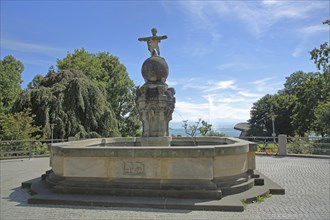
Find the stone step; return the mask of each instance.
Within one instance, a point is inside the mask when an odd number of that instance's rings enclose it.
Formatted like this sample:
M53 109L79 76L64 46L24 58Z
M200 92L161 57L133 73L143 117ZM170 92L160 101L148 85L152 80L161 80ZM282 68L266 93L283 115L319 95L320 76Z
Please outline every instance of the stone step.
M254 188L254 179L249 179L249 180L241 182L240 184L224 187L220 187L223 195L224 196L240 193L247 190L252 188L253 186Z
M74 194L70 194L54 193L48 185L39 178L38 178L22 183L22 187L27 188L30 192L34 192L28 200L28 204L43 204L66 205L100 206L109 207L127 207L148 208L171 209L194 210L226 211L245 211L241 201L252 202L258 197L268 193L277 194L284 194L285 190L276 183L257 171L255 171L257 176L261 179L264 179L264 185L259 186L255 186L243 192L226 196L221 199L182 199L178 198L150 197L122 196Z
M215 181L218 187L222 188L223 187L228 187L241 184L249 181L252 178L248 175L243 175L245 176L242 176L235 178L223 181Z
M188 198L209 199L213 199L217 200L222 198L221 190L184 190L154 189L140 189L118 188L113 188L79 187L80 186L73 187L56 185L52 190L54 193L79 194L94 195L92 194L99 195L121 196L144 197L150 197L173 198Z

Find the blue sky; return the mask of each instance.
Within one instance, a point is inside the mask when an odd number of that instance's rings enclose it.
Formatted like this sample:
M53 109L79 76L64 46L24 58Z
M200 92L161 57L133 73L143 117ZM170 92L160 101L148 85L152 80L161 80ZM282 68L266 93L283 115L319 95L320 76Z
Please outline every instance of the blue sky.
M7 55L12 55L24 63L25 69L22 75L22 88L26 86L36 74L45 75L49 67L56 64L56 60L64 58L68 52L72 52L78 48L83 48L92 53L107 51L119 58L126 67L130 77L136 85L142 85L141 66L143 62L149 55L146 43L137 41L137 38L151 35L150 29L156 26L159 35L167 35L168 39L162 41L160 45L161 55L168 63L170 71L167 83L176 90L176 107L171 124L172 127L180 127L182 120L196 121L201 118L213 124L215 128L231 126L239 122L248 120L251 106L265 94L273 94L281 89L286 77L296 71L317 71L314 64L311 60L308 52L322 43L329 40L329 26L323 25L322 21L329 19L330 8L329 1L306 0L284 1L144 1L5 1L1 0L1 59Z

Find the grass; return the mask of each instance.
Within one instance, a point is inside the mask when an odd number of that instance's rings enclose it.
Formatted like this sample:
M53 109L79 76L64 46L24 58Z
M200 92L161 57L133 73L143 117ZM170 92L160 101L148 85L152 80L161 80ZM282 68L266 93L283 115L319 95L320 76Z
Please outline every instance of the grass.
M267 194L260 196L256 197L255 200L249 202L245 199L242 199L241 202L244 208L245 210L247 206L250 203L261 203L265 201L265 199L272 197L272 194L268 193Z
M272 143L268 143L270 144L258 144L257 148L257 152L271 154L277 154L279 150L278 146ZM265 148L265 151L263 151L263 148Z

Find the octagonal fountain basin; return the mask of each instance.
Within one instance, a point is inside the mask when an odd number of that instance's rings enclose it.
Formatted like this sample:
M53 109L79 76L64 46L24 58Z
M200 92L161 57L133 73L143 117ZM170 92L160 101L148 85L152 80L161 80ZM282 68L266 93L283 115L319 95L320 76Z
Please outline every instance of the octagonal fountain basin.
M171 147L147 146L140 146L140 138L117 138L95 139L52 144L51 149L50 164L52 168L45 177L46 181L51 187L53 192L89 194L102 194L122 196L141 196L183 198L197 198L220 199L224 196L244 191L254 186L253 172L255 168L255 144L240 139L225 137L198 137L194 140L190 138L173 138Z

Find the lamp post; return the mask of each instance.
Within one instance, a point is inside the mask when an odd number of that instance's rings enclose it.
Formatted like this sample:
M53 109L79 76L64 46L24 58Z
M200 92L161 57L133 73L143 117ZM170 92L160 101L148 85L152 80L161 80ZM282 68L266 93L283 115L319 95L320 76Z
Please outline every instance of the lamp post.
M271 114L272 124L272 132L273 130L272 134L273 138L273 142L275 143L275 139L276 135L275 130L275 124L274 123L276 115L273 113Z
M50 124L51 128L51 146L53 143L53 134L54 126L57 124Z

